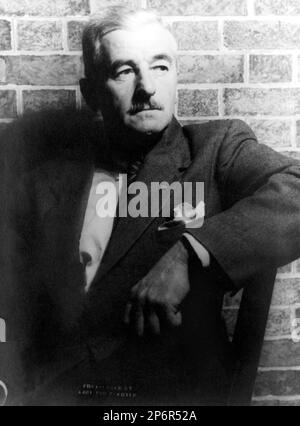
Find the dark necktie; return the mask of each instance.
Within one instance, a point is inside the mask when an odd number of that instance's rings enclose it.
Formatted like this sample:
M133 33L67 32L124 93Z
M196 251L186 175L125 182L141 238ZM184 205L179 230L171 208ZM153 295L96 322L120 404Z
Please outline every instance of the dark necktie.
M128 182L129 184L134 181L135 181L138 174L142 166L144 161L144 157L140 157L139 159L131 163L128 168Z

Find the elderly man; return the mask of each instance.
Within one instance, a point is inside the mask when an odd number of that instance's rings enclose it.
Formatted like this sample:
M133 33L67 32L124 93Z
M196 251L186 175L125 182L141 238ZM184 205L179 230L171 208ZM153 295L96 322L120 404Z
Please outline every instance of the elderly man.
M20 339L20 360L24 378L11 387L24 404L80 403L111 404L227 404L235 367L235 355L227 336L221 313L224 294L228 291L235 293L245 286L268 285L274 281L276 269L300 256L300 164L258 143L252 131L241 121L217 121L182 128L174 117L177 77L176 63L177 47L173 36L154 13L117 7L109 9L101 19L95 18L86 27L83 37L83 49L86 78L80 82L84 99L96 115L88 127L94 137L78 135L73 147L25 173L9 204L11 212L9 224L14 259L12 265L18 304L15 304L14 339ZM109 182L115 188L119 205L124 201L121 195L131 182L142 182L151 193L151 183L204 182L205 222L193 226L193 220L172 220L175 203L170 196L170 220L159 214L146 217L115 214L100 218L97 208L100 197L99 185ZM127 174L127 184L119 177ZM77 128L75 119L70 128Z

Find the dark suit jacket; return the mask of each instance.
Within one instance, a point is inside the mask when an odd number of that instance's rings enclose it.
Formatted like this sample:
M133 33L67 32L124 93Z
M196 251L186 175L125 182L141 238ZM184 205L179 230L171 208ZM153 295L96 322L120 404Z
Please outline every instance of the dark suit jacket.
M4 235L6 243L3 279L6 294L9 341L18 342L14 354L21 375L8 377L14 397L26 403L78 403L77 391L83 384L91 384L104 392L87 402L124 404L143 403L225 403L229 393L235 360L235 355L228 340L221 314L224 292L230 289L234 292L253 283L264 285L274 281L276 268L300 257L300 168L298 162L287 158L258 143L255 136L246 124L236 120L218 121L181 128L174 118L162 139L147 156L136 179L150 185L152 181L199 181L205 184L206 217L202 228L188 231L207 248L223 271L221 275L213 268L204 271L196 258L191 256L189 267L191 290L183 305L183 325L179 329L167 331L163 336L138 339L125 328L122 320L131 287L139 281L178 238L176 232L163 242L158 238L157 229L165 218L120 218L116 221L108 248L88 294L83 293L83 268L79 261L79 241L94 165L94 152L89 149L73 149L63 156L57 157L25 171L9 195L5 214L7 218ZM137 395L120 398L113 389L119 387Z

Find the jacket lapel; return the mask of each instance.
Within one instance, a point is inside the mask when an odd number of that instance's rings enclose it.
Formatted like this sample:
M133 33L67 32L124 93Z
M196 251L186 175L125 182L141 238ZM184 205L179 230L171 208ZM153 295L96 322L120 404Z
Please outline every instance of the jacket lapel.
M141 202L148 202L149 210L151 205L151 192L150 190L152 182L165 182L170 183L180 179L180 177L190 164L190 158L189 147L186 139L183 134L181 126L174 118L169 127L160 141L146 157L143 165L136 178L135 182L143 182L146 186L148 190L144 195L140 197ZM109 243L94 281L98 281L111 270L111 269L130 249L152 223L159 215L159 205L154 214L143 217L132 217L128 215L125 217L118 217ZM135 194L128 196L128 200L124 197L120 197L120 206L119 211L127 207L126 204L130 205L131 200L137 195ZM122 189L127 191L127 188Z

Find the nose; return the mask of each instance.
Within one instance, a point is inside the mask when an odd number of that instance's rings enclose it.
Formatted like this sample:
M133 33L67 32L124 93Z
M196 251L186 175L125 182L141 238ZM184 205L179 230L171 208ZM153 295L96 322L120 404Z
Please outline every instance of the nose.
M150 97L154 95L156 91L155 83L150 70L141 70L139 74L137 83L137 87L136 87L138 91L142 91L145 94Z

